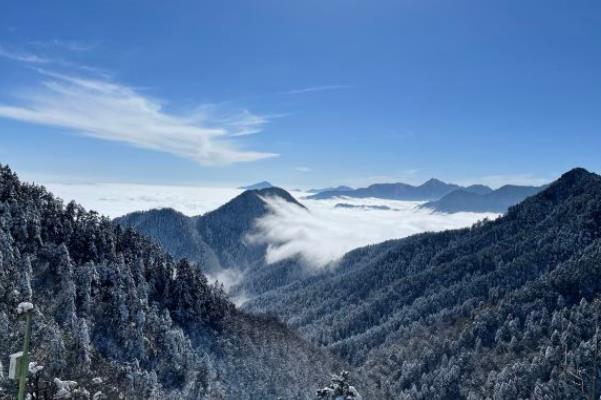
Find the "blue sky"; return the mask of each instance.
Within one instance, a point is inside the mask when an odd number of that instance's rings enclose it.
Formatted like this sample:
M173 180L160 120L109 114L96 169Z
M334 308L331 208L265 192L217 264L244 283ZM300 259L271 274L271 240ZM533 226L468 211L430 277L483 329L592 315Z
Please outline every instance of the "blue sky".
M118 182L237 185L267 179L279 185L309 187L336 184L362 185L378 181L420 182L432 176L453 182L540 183L578 165L601 172L601 3L597 1L317 1L238 1L196 2L100 1L83 3L71 1L6 2L0 13L0 160L28 178L39 181Z

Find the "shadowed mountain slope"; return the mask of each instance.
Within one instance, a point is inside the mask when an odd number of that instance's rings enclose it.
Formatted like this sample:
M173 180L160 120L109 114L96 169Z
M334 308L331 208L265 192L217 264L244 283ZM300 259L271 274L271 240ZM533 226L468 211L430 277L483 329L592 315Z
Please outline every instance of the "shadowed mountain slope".
M164 209L130 213L114 220L117 224L134 229L153 238L175 258L186 258L203 266L205 272L214 273L226 269L235 269L242 272L258 262L262 262L265 254L265 244L249 243L246 236L253 230L255 220L265 215L269 211L263 197L278 197L284 200L304 207L285 190L273 187L264 189L246 191L215 210L200 216L188 217L172 209Z
M541 399L545 398L574 399L597 398L601 392L599 381L591 379L600 367L594 364L594 350L597 346L596 324L601 313L601 177L581 169L574 169L541 192L510 208L505 216L493 221L481 222L468 229L418 235L355 250L321 274L266 293L244 305L247 310L275 312L316 343L329 349L364 371L389 392L390 398L411 399ZM575 382L574 376L580 376L581 383Z
M297 258L291 258L268 266L265 260L266 244L248 241L248 235L254 232L256 220L266 215L269 211L265 198L275 197L303 208L305 207L283 189L273 187L268 189L246 191L217 209L201 216L189 217L171 209L165 209L131 213L116 219L114 222L124 227L129 227L152 238L176 259L186 258L198 266L212 278L224 284L230 295L237 303L257 294L314 274L313 270Z

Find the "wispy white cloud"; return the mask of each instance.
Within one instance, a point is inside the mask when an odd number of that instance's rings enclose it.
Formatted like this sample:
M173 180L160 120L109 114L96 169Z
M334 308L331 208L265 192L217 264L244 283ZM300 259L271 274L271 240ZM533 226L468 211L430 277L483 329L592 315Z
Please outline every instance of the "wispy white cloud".
M42 57L32 53L20 51L10 50L1 45L0 46L0 57L12 60L26 63L37 64L47 64L51 62L49 58Z
M298 166L300 167L296 167L295 170L301 172L310 172L313 170L309 167L303 166Z
M252 135L261 132L263 125L267 124L270 120L268 116L254 114L245 109L234 115L222 119L221 122L231 130L231 136L243 136Z
M78 40L74 40L58 39L53 39L42 41L32 41L31 43L33 46L47 48L58 48L63 49L74 52L86 52L91 50L95 48L98 43L96 42Z
M106 140L123 142L137 147L164 152L195 161L204 165L219 165L260 160L277 156L277 154L242 149L232 137L258 132L266 120L245 110L232 116L228 122L220 118L213 120L206 114L178 115L165 111L162 102L144 95L134 88L113 81L53 73L40 71L44 76L36 87L18 91L14 102L10 104L0 104L0 117L38 124L65 128L80 134Z
M82 42L53 40L45 42L31 42L29 48L35 48L35 51L18 49L11 47L7 47L0 44L0 58L15 61L32 66L39 66L44 65L44 69L50 66L69 69L78 71L105 79L109 78L111 74L107 71L97 67L75 63L57 56L48 57L45 53L50 53L50 50L55 50L58 48L66 49L72 52L81 52L91 50L95 45ZM40 55L40 49L46 50L46 52L42 51L43 55Z
M352 249L370 244L378 243L389 239L400 238L426 231L437 231L468 226L483 218L495 218L498 214L482 213L458 213L454 214L432 213L417 207L418 202L395 201L376 199L353 199L345 198L343 202L362 207L352 208L338 208L334 206L341 200L304 200L308 210L279 198L264 198L270 211L268 215L256 221L256 231L248 239L252 241L266 243L268 247L266 258L271 263L295 256L301 256L310 266L321 267L339 258ZM376 209L368 206L381 206L386 205L390 209Z
M316 86L303 88L299 89L290 90L286 93L294 95L307 93L325 91L351 88L351 86L347 85L324 85L322 86Z

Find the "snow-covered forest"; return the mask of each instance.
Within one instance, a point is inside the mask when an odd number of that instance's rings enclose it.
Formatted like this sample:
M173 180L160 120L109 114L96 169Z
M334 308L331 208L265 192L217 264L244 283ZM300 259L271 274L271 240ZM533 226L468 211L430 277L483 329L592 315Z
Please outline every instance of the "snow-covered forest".
M237 310L219 287L210 285L201 270L186 261L175 261L149 240L130 230L125 230L93 211L87 212L75 203L65 204L41 187L22 183L9 168L2 166L0 170L0 353L3 363L22 347L23 321L16 312L18 303L30 300L33 304L29 389L35 398L152 399L202 399L313 398L319 386L325 384L340 365L325 351L313 346L273 317L248 315ZM5 363L0 370L0 398L12 398L16 385L7 376Z
M468 229L424 234L351 251L341 261L313 274L268 274L259 294L239 309L231 303L220 284L209 284L200 259L173 258L148 238L123 225L123 221L140 221L140 215L114 222L73 203L65 204L41 187L22 183L8 167L0 168L0 349L3 359L20 350L24 325L16 306L23 302L34 303L28 390L32 398L133 399L373 399L577 399L597 398L600 394L599 319L601 312L601 177L578 168L567 173L543 191L510 209L507 215L493 221L483 221ZM212 272L224 261L246 260L251 274L267 267L254 244L232 239L241 238L255 215L265 211L259 197L250 193L210 217L220 222L206 225L200 236L220 232L211 239L221 247L207 246L217 260ZM6 364L0 370L0 397L11 398L16 384L6 376ZM142 219L151 236L163 233L164 216ZM182 228L189 234L191 226L184 223L171 228L170 243L175 243ZM249 200L255 209L248 218L233 218ZM299 264L291 262L278 266L289 271ZM231 239L220 240L230 229ZM267 283L277 277L280 283Z

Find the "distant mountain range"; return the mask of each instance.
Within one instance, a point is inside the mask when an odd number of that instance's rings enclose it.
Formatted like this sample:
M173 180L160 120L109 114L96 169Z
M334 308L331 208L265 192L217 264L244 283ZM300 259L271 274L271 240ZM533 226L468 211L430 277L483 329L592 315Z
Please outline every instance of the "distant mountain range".
M262 181L251 185L239 187L238 189L247 190L259 190L274 187L270 182L266 181Z
M431 179L421 185L415 186L403 183L384 183L374 184L364 188L360 188L341 192L340 190L328 191L324 191L308 197L310 199L326 199L343 196L357 198L377 198L394 200L423 201L438 199L451 192L462 187L454 184L449 184L436 179Z
M495 190L485 185L478 184L465 187L450 183L446 183L436 179L431 179L421 185L417 186L401 183L390 183L374 184L364 188L345 190L324 190L306 198L317 200L341 197L360 198L377 198L391 200L416 201L428 201L420 207L431 209L438 212L452 213L459 212L480 212L503 213L511 206L540 191L544 187L507 185Z
M431 209L435 211L448 213L463 212L482 212L505 213L508 208L522 201L526 198L535 194L544 189L545 186L536 187L532 186L526 186L506 185L496 190L467 190L470 188L456 190L446 195L440 199L426 203L420 207Z
M355 190L353 188L348 186L342 185L338 186L319 189L311 189L306 192L310 193L314 193L333 192L343 192Z
M487 194L493 191L493 189L485 185L479 184L474 184L476 185L472 185L468 186L460 190L463 190L467 192L482 195Z

